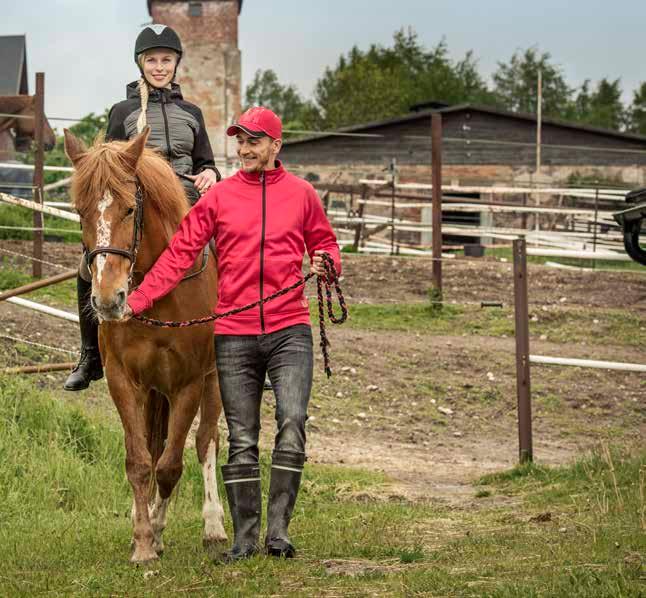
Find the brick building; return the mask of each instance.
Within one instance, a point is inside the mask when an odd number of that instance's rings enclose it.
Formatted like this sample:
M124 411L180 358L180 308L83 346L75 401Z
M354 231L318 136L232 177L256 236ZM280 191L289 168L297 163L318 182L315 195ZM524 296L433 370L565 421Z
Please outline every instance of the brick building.
M241 95L241 62L238 44L238 19L243 0L207 0L199 1L147 0L148 9L154 23L168 25L177 31L181 38L184 49L184 56L180 67L179 78L185 98L199 106L203 111L209 136L216 159L220 163L227 157L235 157L234 147L228 143L225 131L228 124L240 113Z

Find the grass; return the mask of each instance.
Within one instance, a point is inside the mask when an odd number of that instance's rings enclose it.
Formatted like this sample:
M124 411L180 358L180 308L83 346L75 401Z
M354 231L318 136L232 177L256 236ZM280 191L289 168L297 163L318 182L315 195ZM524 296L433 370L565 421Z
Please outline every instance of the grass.
M49 215L44 215L43 224L45 228L55 229L51 231L45 230L45 235L58 240L71 243L79 243L81 238L79 233L73 231L80 231L79 224L75 222ZM15 206L0 206L0 222L2 226L22 228L33 228L33 213L21 207ZM0 239L20 239L29 240L33 238L33 233L29 230L0 229Z
M70 308L76 304L76 279L71 279L60 283L42 288L22 296L33 301L42 302L53 307ZM0 292L6 290L16 288L34 282L35 279L29 275L14 268L8 267L8 261L6 257L0 257Z
M441 311L433 310L423 303L380 305L358 304L350 306L348 327L381 331L402 331L441 335L472 335L502 337L512 337L514 333L513 311L510 307L489 309L470 308L446 304ZM646 317L617 309L591 309L558 307L530 313L530 336L535 337L546 336L548 341L565 343L586 342L611 344L640 347L646 345ZM312 309L313 322L317 321L316 305Z
M141 596L177 593L225 596L273 595L296 596L406 596L419 595L519 597L532 596L640 596L644 589L646 453L631 455L605 448L564 468L526 465L482 478L474 490L475 505L453 508L388 499L383 474L321 465L308 465L292 526L300 557L291 563L258 557L232 567L219 564L200 546L202 485L200 471L193 450L187 451L181 486L169 515L166 552L160 562L136 568L128 563L131 495L123 469L124 453L121 430L78 407L71 407L50 391L39 391L25 378L0 378L0 579L2 595L15 596L88 594ZM263 455L262 472L266 490L269 463Z

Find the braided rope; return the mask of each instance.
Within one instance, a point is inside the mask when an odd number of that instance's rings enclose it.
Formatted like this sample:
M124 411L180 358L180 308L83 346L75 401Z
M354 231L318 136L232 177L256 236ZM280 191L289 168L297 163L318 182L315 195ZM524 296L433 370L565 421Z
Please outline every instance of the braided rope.
M330 321L335 324L341 324L346 321L348 313L347 306L338 279L338 275L333 260L328 254L324 253L322 256L325 275L317 275L317 288L320 335L321 339L320 344L324 360L324 370L327 376L331 377L331 372L328 348L330 344L326 333L324 311L323 287L325 290L325 300ZM166 321L150 318L140 315L133 316L134 319L148 326L175 328L181 328L208 323L224 318L232 316L265 304L294 290L306 284L315 274L310 272L303 279L260 300L223 313L214 313L208 316L184 321ZM341 309L341 315L337 317L333 311L333 300L331 286L332 284Z

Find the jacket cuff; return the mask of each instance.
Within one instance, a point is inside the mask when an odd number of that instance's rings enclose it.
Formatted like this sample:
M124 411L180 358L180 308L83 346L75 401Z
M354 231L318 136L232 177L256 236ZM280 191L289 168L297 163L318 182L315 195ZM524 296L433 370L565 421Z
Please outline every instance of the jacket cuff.
M153 303L145 294L144 292L137 288L128 296L127 302L132 311L134 315L138 315L144 311L151 308Z

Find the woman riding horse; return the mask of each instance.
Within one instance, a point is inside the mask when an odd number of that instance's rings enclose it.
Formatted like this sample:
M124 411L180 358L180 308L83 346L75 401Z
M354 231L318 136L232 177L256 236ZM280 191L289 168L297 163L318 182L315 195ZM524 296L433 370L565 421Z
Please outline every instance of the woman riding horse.
M160 150L167 159L182 182L188 200L192 206L202 194L221 178L215 166L213 155L201 110L193 104L184 100L179 86L174 81L183 52L181 41L176 32L169 27L161 25L151 25L142 30L136 40L134 56L142 75L140 79L127 85L127 99L114 105L110 110L106 140L130 140L143 131L147 125L151 129L147 146ZM103 370L98 345L98 324L89 304L92 278L85 255L81 259L77 281L77 295L82 345L80 361L65 382L64 390L77 391L87 388L91 381L102 378Z

